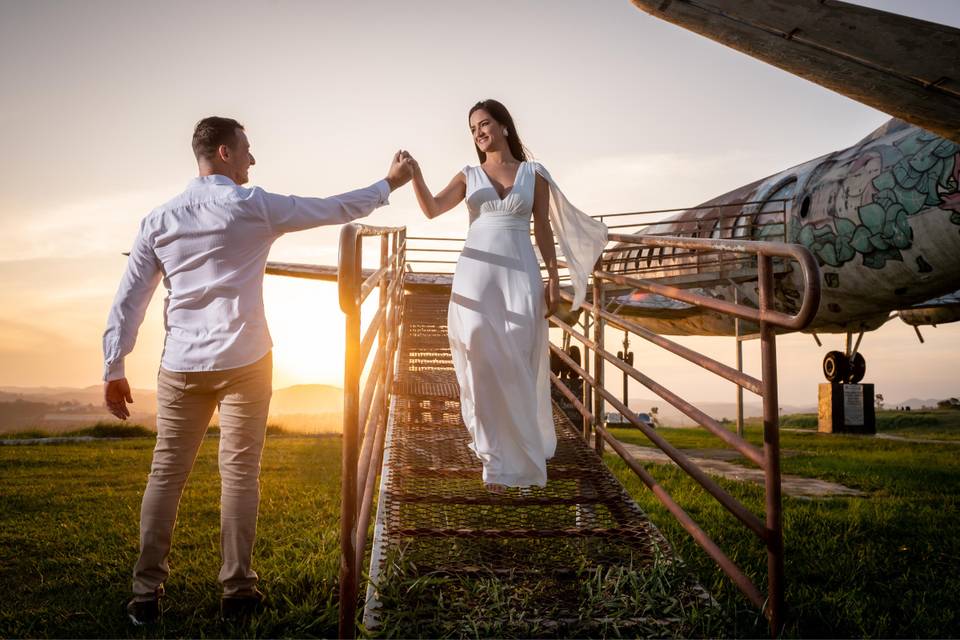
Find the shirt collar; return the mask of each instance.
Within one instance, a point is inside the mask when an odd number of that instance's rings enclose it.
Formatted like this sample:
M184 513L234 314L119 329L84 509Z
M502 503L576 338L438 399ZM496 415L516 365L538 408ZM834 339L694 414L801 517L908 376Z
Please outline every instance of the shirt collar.
M225 176L218 174L212 174L214 175L203 176L192 179L187 188L195 188L204 185L223 185L236 186L236 183L231 179Z

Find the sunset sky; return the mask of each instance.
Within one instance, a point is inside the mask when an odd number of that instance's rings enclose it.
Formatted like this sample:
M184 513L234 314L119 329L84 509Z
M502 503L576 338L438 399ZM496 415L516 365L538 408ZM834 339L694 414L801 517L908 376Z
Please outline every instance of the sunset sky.
M101 332L139 220L154 207L180 191L197 172L189 141L196 120L211 114L235 117L245 125L257 161L250 182L281 194L328 195L370 184L385 175L391 153L405 147L421 162L428 183L437 190L465 165L477 163L467 127L467 109L480 98L495 97L510 107L524 141L576 205L592 214L690 205L815 157L853 144L889 116L642 13L625 0L334 2L60 2L0 0L0 363L0 386L89 386L102 376ZM310 382L342 383L342 321L331 284L267 278L265 301L275 343L276 386ZM919 345L911 328L895 320L864 339L869 381L890 401L960 395L954 372L960 357L960 324L925 329L926 345ZM825 349L842 347L842 336L825 336L822 349L806 334L780 339L781 401L793 404L814 404ZM423 219L408 188L366 221L375 224L406 225L416 234L463 236L468 221L463 206L432 223ZM155 297L126 370L133 387L153 388L162 344L162 286ZM644 347L636 356L646 372L693 399L732 401L731 385L706 379L689 389L688 369ZM272 249L272 260L335 264L338 228L329 227L283 237ZM870 0L860 4L960 27L960 4L953 0ZM731 362L735 348L731 339L699 338L685 341ZM757 369L751 343L747 367Z

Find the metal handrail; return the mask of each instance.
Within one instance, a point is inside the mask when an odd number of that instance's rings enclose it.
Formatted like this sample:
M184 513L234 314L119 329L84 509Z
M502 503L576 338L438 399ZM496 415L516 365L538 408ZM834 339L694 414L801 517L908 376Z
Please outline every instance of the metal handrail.
M781 198L771 198L764 200L744 201L716 204L707 204L689 207L649 210L629 212L623 212L603 214L595 214L590 217L602 221L607 218L628 216L635 215L649 215L663 213L680 213L688 211L751 206L761 206L770 203L784 203L789 202L789 199Z
M821 294L819 268L811 253L804 247L776 242L660 236L610 234L609 239L623 246L673 247L695 251L718 251L750 255L756 262L759 288L759 309L732 303L647 279L629 277L602 269L599 262L593 273L592 303L584 303L583 334L556 316L551 316L550 323L584 346L583 366L553 343L550 350L583 382L581 399L556 375L551 374L552 382L582 416L583 435L602 455L605 442L609 444L753 604L765 612L774 636L782 629L784 604L782 515L777 374L776 369L776 329L800 330L811 322L818 308ZM761 376L759 380L667 339L604 309L607 285L644 290L760 324ZM765 476L765 520L760 519L703 473L692 460L667 441L604 387L604 364L610 362L762 468ZM760 395L763 403L764 445L762 450L722 426L712 418L604 348L604 329L608 323L641 337L737 385ZM603 425L604 402L609 403L759 538L768 550L768 581L766 598L742 571ZM803 280L801 309L792 315L774 310L773 258L786 258L797 263ZM571 296L562 291L562 296L571 301ZM594 356L591 370L589 352Z
M704 239L669 236L658 236L654 237L618 234L610 234L608 239L626 244L671 247L689 249L704 249L721 250L733 253L754 253L766 260L758 260L758 273L771 268L770 258L775 257L789 258L798 263L804 280L807 294L803 296L803 302L797 314L790 315L762 306L758 309L705 296L649 280L642 280L598 270L601 278L696 305L755 322L765 322L790 330L800 330L812 321L819 307L820 297L820 286L819 267L813 255L803 246L795 244L718 239ZM772 298L772 289L769 293Z
M372 508L374 489L383 454L390 391L401 322L406 243L406 227L375 227L357 224L348 224L341 228L338 268L338 291L340 306L345 315L345 344L341 524L339 638L353 638L356 633L356 613L361 569ZM378 269L366 275L362 269L362 240L369 237L380 237L380 261ZM374 288L379 291L379 307L365 333L361 336L361 305ZM364 389L360 393L360 379L371 353L375 354Z
M806 326L817 312L820 296L819 266L806 248L779 242L610 233L609 240L619 243L617 249L669 247L688 251L694 256L744 254L748 257L723 260L723 266L746 264L755 266L760 295L758 308L736 304L684 290L653 277L636 277L642 271L616 272L617 257L606 260L593 271L592 303L584 303L583 333L553 315L552 324L584 346L585 356L593 352L592 366L586 356L582 367L554 344L549 348L584 381L581 398L552 373L551 381L583 418L583 434L601 454L608 443L755 606L764 610L775 634L781 629L783 612L783 547L775 338L777 328L797 330ZM464 238L434 238L406 235L406 227L374 227L350 223L342 228L337 273L339 304L345 315L345 338L339 635L348 638L355 636L359 581L376 482L383 455L388 409L403 313L405 279L429 274L408 273L407 251L455 252L461 249L420 249L406 245L408 240L463 242ZM690 458L659 435L604 386L604 365L609 362L663 398L765 470L766 519L756 516L704 473ZM609 403L721 503L766 545L768 552L768 581L766 597L603 425L604 403ZM609 324L636 335L763 397L764 445L762 450L726 429L709 416L604 348L604 328ZM627 289L654 293L760 324L761 375L758 379L680 345L604 308L606 292ZM788 259L798 264L804 283L800 310L790 316L773 307L773 258ZM270 263L267 273L326 280L332 279L331 267ZM362 269L363 239L380 237L380 263L376 269ZM379 292L379 305L365 332L361 333L361 305L376 288ZM695 207L705 209L765 203L759 202ZM366 369L369 375L361 390L360 377ZM593 217L601 219L640 212ZM676 264L658 268L661 274Z

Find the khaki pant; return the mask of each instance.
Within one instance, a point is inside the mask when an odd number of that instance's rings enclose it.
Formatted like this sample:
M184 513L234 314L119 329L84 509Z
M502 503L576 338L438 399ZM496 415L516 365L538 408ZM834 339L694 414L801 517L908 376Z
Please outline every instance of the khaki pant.
M253 592L259 576L251 568L259 501L259 472L272 386L272 357L269 353L259 361L247 366L221 371L174 373L161 368L158 377L157 443L141 508L140 529L140 555L134 569L133 593L140 597L152 596L169 575L168 558L180 498L213 412L219 404L220 416L219 467L221 479L221 543L222 565L219 575L226 596L242 596Z

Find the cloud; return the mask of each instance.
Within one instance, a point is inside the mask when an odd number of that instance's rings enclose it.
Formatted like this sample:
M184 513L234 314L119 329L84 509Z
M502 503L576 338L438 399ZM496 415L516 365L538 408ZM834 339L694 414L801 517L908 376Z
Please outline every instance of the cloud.
M729 150L718 153L706 154L664 153L611 155L596 157L580 163L569 163L552 172L563 190L575 204L592 214L688 207L695 205L787 168L787 161L771 153L757 151Z
M6 261L45 258L74 258L106 253L120 253L128 250L144 215L179 191L178 186L145 190L122 192L94 199L65 204L40 210L0 211L5 233L0 236L0 253Z

